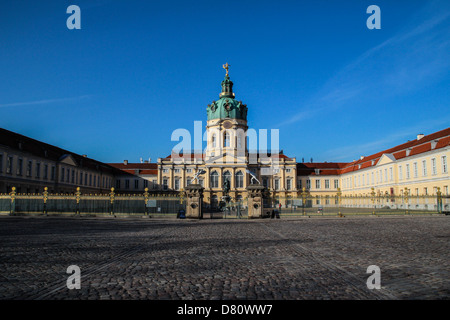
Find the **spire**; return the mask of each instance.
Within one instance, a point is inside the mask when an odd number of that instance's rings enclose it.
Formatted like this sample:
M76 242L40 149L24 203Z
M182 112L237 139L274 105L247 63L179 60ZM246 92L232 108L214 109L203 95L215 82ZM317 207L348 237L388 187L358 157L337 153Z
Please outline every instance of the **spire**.
M226 70L226 74L224 79L221 84L222 88L222 92L220 94L220 98L225 97L234 98L235 96L232 90L233 84L234 83L230 80L229 73L229 66L231 66L227 63L223 65L223 68Z

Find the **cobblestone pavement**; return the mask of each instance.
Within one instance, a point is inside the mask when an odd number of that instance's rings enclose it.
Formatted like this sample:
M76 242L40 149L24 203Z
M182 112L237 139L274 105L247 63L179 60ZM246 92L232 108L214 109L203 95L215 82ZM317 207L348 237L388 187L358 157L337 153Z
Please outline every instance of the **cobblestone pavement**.
M313 218L261 220L164 220L137 218L121 219L95 218L21 217L0 217L0 299L185 299L225 300L236 299L450 299L450 293L450 244L450 217L441 216L413 217ZM81 270L81 290L69 290L65 284L69 276L66 272L69 265L78 265ZM371 264L381 268L381 290L369 290L365 284L369 275L366 271Z

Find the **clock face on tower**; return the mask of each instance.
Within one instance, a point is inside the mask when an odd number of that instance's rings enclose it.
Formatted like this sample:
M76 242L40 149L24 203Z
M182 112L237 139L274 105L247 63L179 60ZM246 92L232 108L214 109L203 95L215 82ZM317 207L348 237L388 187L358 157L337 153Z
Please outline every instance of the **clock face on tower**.
M227 120L223 122L223 127L226 129L230 129L232 127L232 123L229 121Z

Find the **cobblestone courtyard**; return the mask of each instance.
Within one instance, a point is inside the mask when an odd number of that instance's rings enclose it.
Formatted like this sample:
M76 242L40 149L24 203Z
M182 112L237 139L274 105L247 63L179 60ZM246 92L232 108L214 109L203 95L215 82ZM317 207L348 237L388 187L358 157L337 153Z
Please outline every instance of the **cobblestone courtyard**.
M415 217L375 217L254 220L164 220L137 218L130 219L42 217L5 217L0 217L0 299L207 299L286 299L450 299L449 267L450 217L441 216ZM66 287L67 267L75 264L81 268L81 290L70 290ZM365 284L369 275L366 271L371 264L381 268L381 290L369 290Z

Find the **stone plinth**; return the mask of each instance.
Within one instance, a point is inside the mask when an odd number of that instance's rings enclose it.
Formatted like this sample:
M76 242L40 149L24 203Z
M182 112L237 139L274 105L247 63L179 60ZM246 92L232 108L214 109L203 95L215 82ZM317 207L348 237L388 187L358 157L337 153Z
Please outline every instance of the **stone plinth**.
M203 201L203 192L204 188L198 184L192 184L185 187L186 201L186 218L197 219L202 219L203 217L202 207Z
M265 187L259 184L252 184L247 187L248 195L248 217L249 219L256 218L263 218L263 193L265 189Z

